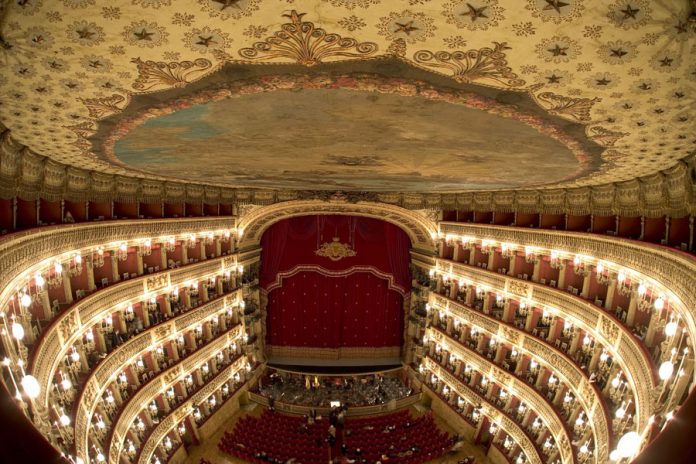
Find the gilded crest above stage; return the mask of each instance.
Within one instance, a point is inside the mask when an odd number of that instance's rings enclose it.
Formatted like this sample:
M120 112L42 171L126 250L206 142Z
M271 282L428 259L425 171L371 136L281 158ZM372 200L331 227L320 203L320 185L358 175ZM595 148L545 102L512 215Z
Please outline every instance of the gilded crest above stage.
M341 243L339 237L334 237L332 241L323 243L314 253L318 256L326 257L334 261L338 261L346 257L351 257L356 256L356 253L348 243Z

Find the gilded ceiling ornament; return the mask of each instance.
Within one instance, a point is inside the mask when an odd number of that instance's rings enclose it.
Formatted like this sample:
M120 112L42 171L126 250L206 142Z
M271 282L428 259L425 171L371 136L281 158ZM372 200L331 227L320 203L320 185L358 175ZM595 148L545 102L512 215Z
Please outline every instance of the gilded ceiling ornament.
M143 8L147 8L151 7L157 9L163 6L167 6L171 5L171 0L132 0L132 4L142 6Z
M488 47L466 51L456 51L451 53L443 51L433 52L426 50L417 51L414 55L414 61L430 69L447 69L451 73L442 73L452 77L459 82L467 83L471 82L484 83L491 80L499 85L510 87L519 87L525 85L525 81L521 79L508 67L504 50L509 49L505 43L494 42L494 49Z
M531 13L534 18L539 18L545 22L553 22L557 24L563 22L567 22L579 19L584 9L584 6L581 0L527 0L528 4L526 7Z
M405 10L399 13L397 12L392 12L387 16L380 18L380 22L377 27L379 35L383 36L390 41L401 38L412 44L420 41L424 41L429 38L434 36L434 31L437 29L433 19L420 12L413 12L409 10Z
M89 116L95 119L101 119L121 111L126 105L119 106L120 104L125 102L126 98L122 95L114 94L112 96L103 98L79 99L89 110Z
M194 77L211 68L212 64L209 60L202 58L197 59L193 61L173 62L168 62L142 61L139 57L133 59L132 62L136 63L138 71L138 77L131 87L140 91L150 91L157 89L183 86L192 81Z
M627 41L618 40L614 41L610 41L599 47L597 51L598 55L603 62L613 65L621 65L629 62L636 58L637 54L637 49L635 45Z
M85 138L90 136L94 131L94 123L90 121L85 121L80 123L72 125L68 125L62 126L65 128L73 132L80 138Z
M91 55L86 55L81 58L80 62L83 68L89 72L98 73L106 73L111 71L113 65L111 61L105 58L100 55L93 54Z
M259 10L259 0L198 0L198 3L202 5L202 10L208 12L211 17L217 17L223 20L231 19L238 19L242 17L249 16L255 11Z
M607 15L609 21L618 27L625 29L638 29L645 25L649 22L652 11L649 0L618 0L609 6L609 11Z
M542 40L536 47L536 51L540 58L547 62L561 63L570 61L578 57L581 53L581 48L577 41L573 40L566 36L555 36L551 38Z
M592 140L601 145L605 147L612 147L620 139L630 134L627 133L612 131L603 127L599 126L594 126L589 128L589 135Z
M91 5L95 5L95 0L62 0L62 2L66 7L76 9L81 8L85 8Z
M405 56L406 52L406 47L407 49L406 42L402 39L396 39L391 43L387 49L387 53L390 54L401 57Z
M366 26L365 21L361 18L360 18L355 15L344 17L344 18L337 22L341 27L351 32L361 29Z
M443 5L444 10L442 14L446 17L447 23L455 25L460 28L467 28L470 30L485 30L491 27L497 26L499 22L505 19L503 15L504 9L498 5L498 0L453 0Z
M374 54L377 50L377 44L370 42L359 42L352 38L346 38L334 33L327 33L323 28L316 28L312 22L302 21L302 17L306 14L292 10L290 14L286 14L282 16L290 18L291 22L283 24L280 31L275 32L273 36L267 38L263 41L254 43L252 48L241 48L238 54L248 61L268 61L280 59L285 59L309 66L313 66L329 58L347 57L352 58L363 58Z
M145 20L140 20L142 21L133 22L123 30L122 34L126 42L131 45L135 45L141 47L153 48L161 45L167 42L167 36L169 35L164 26L160 26L155 22L149 22Z
M341 243L339 237L333 237L332 242L324 242L315 252L316 255L329 258L333 261L338 261L344 258L356 256L357 254L348 243Z
M42 5L42 0L25 0L21 2L16 2L17 10L23 14L29 16L34 14Z
M367 8L371 5L379 4L381 0L322 0L325 2L330 2L334 6L339 7L343 7L349 10L353 10L357 7L360 8Z
M84 21L76 21L67 27L67 37L74 42L80 45L87 46L94 46L104 41L105 36L102 28L93 22L89 22L82 20Z
M229 34L222 32L219 28L212 29L206 26L201 29L196 28L186 33L183 40L187 47L195 52L206 54L209 50L218 49L224 49L229 47L232 41L229 36Z
M538 103L543 107L551 114L583 122L591 121L590 112L594 104L601 100L598 98L572 98L550 92L543 92L535 97Z

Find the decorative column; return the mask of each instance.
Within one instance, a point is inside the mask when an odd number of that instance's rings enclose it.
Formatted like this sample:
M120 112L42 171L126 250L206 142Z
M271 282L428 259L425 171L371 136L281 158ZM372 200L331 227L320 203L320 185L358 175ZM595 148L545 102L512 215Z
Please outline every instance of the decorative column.
M636 312L638 308L638 302L639 296L637 291L634 287L631 292L630 297L629 304L627 312L626 322L625 322L628 327L633 327L635 320Z
M610 279L608 283L607 295L605 299L604 306L605 309L610 310L612 307L614 297L616 292L617 284L617 279L615 274L612 274Z
M94 291L96 288L94 273L93 258L91 254L90 254L85 257L86 266L87 286L87 290L90 292Z
M137 267L136 271L138 275L138 276L142 276L144 273L143 251L143 247L144 246L140 245L136 247L136 259Z
M591 272L587 272L584 274L583 285L582 290L580 296L583 298L587 299L589 295L590 285L591 280L592 276L592 272L590 271Z
M509 266L508 275L512 277L515 277L516 273L517 251L512 251L512 255L509 260Z
M188 251L187 253L188 248L187 244L185 241L181 241L181 259L182 265L184 265L188 264Z
M207 259L206 254L206 247L205 243L206 241L205 239L201 239L200 242L200 260L204 260Z
M168 262L167 251L165 247L164 246L164 242L160 242L160 256L161 260L160 267L161 270L164 270L168 268Z
M63 269L61 273L62 275L62 279L64 292L66 303L70 304L73 302L73 298L70 278L68 273Z
M115 283L120 281L121 279L118 268L118 259L115 252L111 252L110 255L110 259L112 271L113 282Z
M565 289L567 262L565 259L560 259L559 273L557 283L557 288L560 289Z
M531 280L534 282L539 282L540 276L541 264L542 260L539 256L535 261L534 264L532 276Z

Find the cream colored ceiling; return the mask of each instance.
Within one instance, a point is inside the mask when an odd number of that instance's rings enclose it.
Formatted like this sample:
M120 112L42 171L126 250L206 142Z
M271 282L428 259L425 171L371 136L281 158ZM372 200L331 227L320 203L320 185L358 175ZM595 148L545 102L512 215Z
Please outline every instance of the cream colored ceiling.
M554 187L590 186L632 179L666 169L696 150L696 24L688 19L692 11L689 0L444 0L323 0L317 1L273 0L143 0L121 1L79 0L7 0L0 31L4 42L0 46L0 121L11 130L14 138L34 151L66 164L109 173L129 174L128 169L96 158L85 138L97 129L98 119L122 111L144 78L135 60L169 63L207 59L212 64L190 78L197 79L216 70L225 62L298 62L297 57L259 53L254 57L240 50L252 48L294 21L310 22L327 32L377 45L369 56L396 53L409 63L450 76L457 71L451 66L433 67L433 60L422 60L428 53L499 49L515 78L492 79L490 74L468 75L477 84L530 92L541 106L569 120L586 124L586 135L607 147L599 171ZM321 59L326 62L354 58L329 53ZM93 110L95 101L111 109L105 113Z

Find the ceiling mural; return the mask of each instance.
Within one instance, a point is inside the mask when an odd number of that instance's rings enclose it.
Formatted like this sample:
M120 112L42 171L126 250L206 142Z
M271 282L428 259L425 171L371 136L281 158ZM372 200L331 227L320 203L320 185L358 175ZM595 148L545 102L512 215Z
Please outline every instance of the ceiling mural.
M134 97L126 109L101 120L99 132L90 137L98 157L147 174L164 174L175 178L185 171L191 180L236 185L240 187L380 191L449 191L542 185L584 175L600 166L602 147L585 136L583 125L548 115L529 96L525 102L518 94L486 88L477 93L465 90L473 86L439 87L430 73L409 66L390 57L356 65L338 64L318 65L310 76L302 66L231 66L196 82L194 87ZM93 110L108 112L108 107L92 101ZM508 169L511 158L516 162L515 170ZM502 102L516 96L515 105ZM256 71L260 76L239 79Z
M92 0L25 0L3 2L0 37L0 120L18 142L54 161L105 173L236 186L356 190L441 191L535 187L571 188L625 181L667 169L696 150L696 27L691 0L650 1L646 0L413 0L398 2L383 0L236 0L138 0L115 2ZM433 77L409 75L399 84L379 67L394 60ZM338 74L325 66L344 63L343 75L357 84L307 85L312 78L328 71L335 84ZM270 79L251 69L281 64L295 67L268 90ZM496 102L480 109L447 100L463 92ZM387 79L375 88L359 87L367 63L372 63L371 75ZM418 77L417 92L394 91L388 85L408 87ZM213 99L211 77L218 75L218 96ZM535 114L528 100L544 112Z

